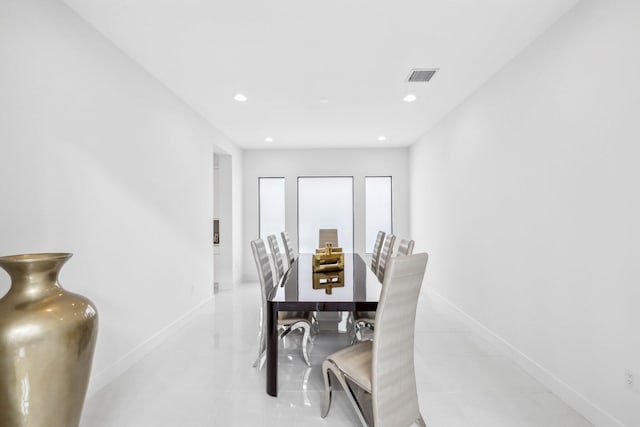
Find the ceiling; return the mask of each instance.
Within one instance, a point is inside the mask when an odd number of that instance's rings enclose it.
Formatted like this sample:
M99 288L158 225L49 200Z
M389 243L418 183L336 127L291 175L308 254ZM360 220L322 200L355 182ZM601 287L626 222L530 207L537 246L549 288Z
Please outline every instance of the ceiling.
M573 6L578 0L161 0L63 0L72 8L234 142L244 148L287 148L408 146L414 142ZM409 70L415 67L432 67L440 69L429 83L406 83ZM405 103L402 98L411 92L418 97L414 103ZM247 102L233 100L236 93L246 94ZM377 140L382 134L387 138L383 143Z

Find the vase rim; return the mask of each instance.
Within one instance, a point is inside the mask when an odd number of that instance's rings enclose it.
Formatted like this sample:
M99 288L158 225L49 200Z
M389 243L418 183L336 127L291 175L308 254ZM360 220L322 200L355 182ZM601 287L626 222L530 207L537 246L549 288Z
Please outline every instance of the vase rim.
M4 256L0 257L0 262L4 261L8 262L27 263L37 261L44 261L63 260L69 259L73 255L72 253L58 252L52 253L39 253L23 254Z

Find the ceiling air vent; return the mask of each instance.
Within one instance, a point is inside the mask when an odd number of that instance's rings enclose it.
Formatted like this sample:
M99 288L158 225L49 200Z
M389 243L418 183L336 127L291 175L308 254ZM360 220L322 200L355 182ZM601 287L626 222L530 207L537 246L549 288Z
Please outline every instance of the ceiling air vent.
M429 82L432 78L438 69L436 68L415 68L417 69L412 69L407 79L407 82Z

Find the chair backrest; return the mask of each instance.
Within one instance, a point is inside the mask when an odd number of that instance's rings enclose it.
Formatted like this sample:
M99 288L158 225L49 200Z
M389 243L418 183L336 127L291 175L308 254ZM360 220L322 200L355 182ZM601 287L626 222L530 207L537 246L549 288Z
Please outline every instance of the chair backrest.
M261 239L252 240L251 242L252 251L258 274L261 291L261 299L259 329L259 349L258 354L261 354L266 347L266 325L267 299L274 286L272 270L269 256L264 243Z
M261 239L256 239L251 242L252 251L258 274L260 285L262 302L261 309L262 317L266 316L266 303L269 294L274 287L273 275L269 256L266 250L266 247L264 243ZM264 324L264 321L260 323Z
M414 367L414 341L416 308L428 258L427 253L420 253L415 255L392 258L389 263L376 312L372 354L372 401L374 426L409 426L420 417Z
M338 240L338 229L319 229L319 248L324 248L327 243L331 243L333 247L339 247Z
M379 231L377 234L376 240L374 245L373 250L371 261L371 270L377 274L378 264L383 242L386 234L384 231Z
M254 259L256 266L261 287L261 290L263 301L266 301L268 295L274 287L273 273L272 272L269 255L266 250L266 247L262 239L257 239L250 242Z
M295 253L293 249L292 243L288 232L284 231L281 234L282 239L285 252L289 265L290 265L294 262L295 258Z
M397 252L397 256L405 256L412 255L415 243L414 240L402 239L401 240L399 244Z
M275 268L275 278L274 282L278 284L284 274L284 266L277 239L275 235L268 235L267 238L274 264Z
M378 262L378 267L377 276L380 281L383 282L385 275L386 267L388 263L392 253L395 242L396 236L391 234L386 236L383 244Z

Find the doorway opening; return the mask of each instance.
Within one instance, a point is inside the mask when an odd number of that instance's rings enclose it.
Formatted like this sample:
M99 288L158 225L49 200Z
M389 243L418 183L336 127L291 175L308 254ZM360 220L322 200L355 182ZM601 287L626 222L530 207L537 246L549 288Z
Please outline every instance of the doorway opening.
M214 292L226 289L231 289L233 282L233 256L232 233L232 156L220 153L214 153L214 205L213 214L214 274Z

